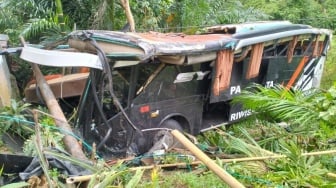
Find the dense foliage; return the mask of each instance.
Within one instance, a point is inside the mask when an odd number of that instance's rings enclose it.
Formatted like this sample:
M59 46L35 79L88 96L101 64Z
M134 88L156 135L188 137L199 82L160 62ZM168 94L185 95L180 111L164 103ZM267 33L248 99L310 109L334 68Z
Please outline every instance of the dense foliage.
M130 5L135 19L136 30L141 31L155 30L166 32L173 31L194 33L198 27L207 26L215 24L236 23L260 20L289 20L295 23L309 24L318 27L322 27L331 29L335 29L336 2L332 0L319 1L315 0L233 0L228 1L206 0L146 0L142 1L130 0ZM61 36L75 29L96 29L119 30L123 28L127 22L124 11L119 0L80 0L72 1L50 0L29 0L25 1L15 0L0 0L0 33L8 34L13 42L18 43L18 36L23 35L30 41L36 43L49 37Z

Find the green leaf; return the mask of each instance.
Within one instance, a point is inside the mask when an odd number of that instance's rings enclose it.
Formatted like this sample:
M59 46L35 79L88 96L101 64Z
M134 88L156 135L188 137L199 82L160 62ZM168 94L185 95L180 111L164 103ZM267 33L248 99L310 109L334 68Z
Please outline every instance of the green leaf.
M141 179L143 175L144 171L145 170L140 170L139 168L136 172L136 173L133 177L127 184L125 187L126 188L135 188L137 186Z
M25 182L19 182L17 183L13 183L2 186L2 188L19 188L28 187L31 185L29 183Z

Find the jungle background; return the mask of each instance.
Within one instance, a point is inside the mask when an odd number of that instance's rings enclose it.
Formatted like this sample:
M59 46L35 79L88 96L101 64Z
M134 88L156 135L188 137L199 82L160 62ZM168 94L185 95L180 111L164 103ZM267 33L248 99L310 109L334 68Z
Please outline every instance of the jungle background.
M235 1L233 0L223 0L219 1L213 0L156 0L142 1L130 0L129 3L135 23L135 28L137 32L153 31L164 32L181 32L189 34L196 33L204 27L219 24L239 23L266 20L288 20L294 23L307 24L319 28L334 29L336 26L336 2L332 0L246 0ZM76 0L72 1L50 0L29 0L25 1L15 0L0 0L0 33L9 35L11 46L20 46L19 36L23 36L27 42L34 44L39 44L43 45L59 39L65 36L73 30L87 29L106 30L118 30L127 29L127 19L120 0ZM13 67L21 92L29 79L27 76L31 75L31 71L26 63ZM45 74L59 70L54 69L44 71Z
M205 151L215 159L217 163L245 185L249 187L335 187L336 158L334 154L325 154L320 151L332 151L336 149L335 141L336 89L334 82L336 78L335 69L336 53L331 45L321 87L319 91L312 91L310 96L297 91L284 96L282 87L269 89L265 88L259 88L260 93L243 92L239 100L245 101L246 106L259 113L246 120L228 128L224 127L202 134L197 137L199 147ZM288 20L294 23L307 24L320 28L334 30L336 26L336 1L329 0L201 0L130 0L129 4L135 20L135 31L140 32L152 31L167 32L181 32L189 34L197 33L201 28L218 24L226 24L268 20ZM11 47L20 46L19 36L23 36L29 43L43 45L66 36L69 32L80 29L123 30L128 23L120 0L0 0L0 33L9 35ZM124 163L118 163L108 167L99 162L90 167L79 162L83 167L92 171L94 175L86 186L91 187L226 187L221 180L204 166L200 165L196 167L188 165L184 168L175 168L169 171L158 168L154 168L149 170L128 168ZM39 155L32 140L34 136L34 129L28 126L23 126L22 119L31 125L31 117L27 117L24 112L32 106L17 99L10 107L0 109L1 117L10 116L16 119L0 119L0 131L2 135L12 132L27 139L24 149L25 154L34 156ZM17 81L21 93L27 82L32 77L32 71L29 64L22 62L16 55L10 55L11 70ZM42 132L44 146L62 147L61 140L62 136L52 124L52 119L47 116L41 116L40 123L48 126L44 126ZM254 157L269 156L269 152L283 155L279 159L257 160L245 162L223 162L222 157ZM56 169L49 169L45 175L55 187L66 187L64 179ZM181 162L172 154L163 158L164 163ZM31 186L26 181L11 186L16 187ZM50 69L43 69L44 75L60 70ZM285 126L279 126L278 122L286 122ZM270 113L274 108L278 109L277 113ZM35 107L44 112L45 107ZM67 160L75 160L68 157Z

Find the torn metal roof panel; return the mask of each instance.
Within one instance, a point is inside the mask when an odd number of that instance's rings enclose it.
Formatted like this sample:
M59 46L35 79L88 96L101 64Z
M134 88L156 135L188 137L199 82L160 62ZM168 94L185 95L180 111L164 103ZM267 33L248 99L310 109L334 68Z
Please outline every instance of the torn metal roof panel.
M70 46L80 50L94 52L95 50L93 46L88 42L84 42L82 36L85 36L87 32L92 39L96 40L100 47L107 55L112 57L124 54L128 56L132 55L140 60L144 60L150 57L165 55L179 55L198 54L216 51L220 49L232 48L232 42L236 43L238 41L230 36L232 35L226 34L188 35L177 33L158 33L154 32L144 33L124 33L109 31L104 32L100 31L96 32L92 31L78 31L71 34L69 41Z
M207 54L227 49L235 51L250 45L298 35L307 34L325 34L330 35L330 31L326 30L313 28L309 25L293 24L287 21L267 21L263 22L258 22L239 24L220 25L207 28L208 33L193 35L188 35L181 33L160 33L156 32L138 33L111 31L96 31L92 30L82 31L75 31L69 35L69 46L83 51L95 53L96 49L87 39L94 39L98 45L105 53L109 58L117 60L136 60L143 62L151 58L167 59L163 56L188 56ZM177 62L183 64L184 57Z
M205 28L210 33L226 33L235 34L248 33L252 31L258 31L263 29L276 28L274 27L284 26L293 25L291 22L287 21L261 21L257 22L250 22L238 24L233 24L217 25Z

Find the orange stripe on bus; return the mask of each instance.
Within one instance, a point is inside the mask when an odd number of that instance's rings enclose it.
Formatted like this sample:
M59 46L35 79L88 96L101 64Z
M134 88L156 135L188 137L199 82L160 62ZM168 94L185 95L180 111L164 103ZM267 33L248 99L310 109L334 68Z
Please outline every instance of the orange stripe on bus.
M290 89L293 85L295 81L304 67L304 66L308 60L309 58L308 56L304 56L300 62L298 66L293 74L290 79L288 83L287 84L286 89Z

